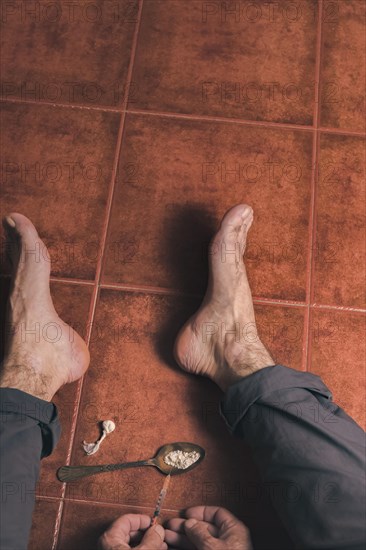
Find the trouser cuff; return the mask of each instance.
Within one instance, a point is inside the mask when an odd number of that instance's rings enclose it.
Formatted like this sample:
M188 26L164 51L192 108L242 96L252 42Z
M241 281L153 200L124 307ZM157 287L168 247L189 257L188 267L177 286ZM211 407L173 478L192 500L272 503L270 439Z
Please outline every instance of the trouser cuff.
M314 393L320 394L332 401L332 394L322 381L319 376L310 373L299 371L280 365L276 365L264 368L246 377L229 387L223 399L220 404L220 412L230 432L234 434L238 425L248 411L252 404L258 401L265 402L270 395L276 391L293 388L302 388Z
M61 429L57 408L54 404L36 397L20 390L13 388L0 388L0 422L18 422L24 424L31 419L39 424L42 435L42 449L41 458L48 456L52 453L60 437Z

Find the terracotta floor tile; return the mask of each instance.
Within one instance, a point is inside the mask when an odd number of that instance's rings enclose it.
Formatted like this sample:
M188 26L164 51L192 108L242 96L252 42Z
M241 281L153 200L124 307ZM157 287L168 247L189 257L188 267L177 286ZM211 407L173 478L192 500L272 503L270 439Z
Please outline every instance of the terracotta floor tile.
M99 505L92 503L85 503L66 501L64 508L57 550L97 550L97 542L102 533L106 530L113 521L123 514L131 513L135 513L151 515L153 511L149 508L125 506L113 506ZM161 516L161 521L165 521L171 517L177 517L177 514L167 511L162 511ZM74 521L77 516L78 522Z
M62 429L61 438L53 454L49 457L42 460L41 474L37 489L37 492L43 496L61 496L62 484L57 481L56 472L59 467L65 464L70 440L71 427L76 398L77 387L77 383L73 383L65 386L57 393L53 400L58 408ZM72 325L74 329L78 331L81 336L85 338L88 318L89 304L93 288L79 285L72 285L61 283L52 283L52 294L57 312L64 321Z
M314 300L318 303L344 306L365 307L365 237L364 233L365 221L364 146L363 138L324 134L321 138L321 147L317 199L317 223L315 252L314 287Z
M28 550L50 550L52 547L54 535L55 525L59 507L59 500L42 500L44 499L36 501L35 507L33 515L32 527L28 546Z
M365 101L364 84L366 76L365 52L366 44L366 38L364 25L365 21L365 3L358 0L343 0L339 2L325 2L323 16L323 46L322 69L321 121L323 126L340 128L357 131L365 131Z
M250 127L227 123L212 123L171 119L162 117L130 115L127 121L106 253L106 264L103 278L104 282L118 282L166 287L199 293L205 289L207 274L207 245L226 210L234 204L246 202L253 206L256 218L250 233L247 251L247 263L249 276L255 296L300 300L305 300L306 268L311 170L311 134L304 132Z
M175 477L164 505L168 509L178 509L198 503L221 504L244 516L252 514L250 496L258 482L250 457L241 441L231 437L218 413L218 404L221 394L214 384L206 379L192 377L179 370L173 358L172 349L175 336L181 325L197 307L197 301L169 296L103 290L97 308L96 322L91 350L92 364L86 376L71 464L101 464L143 459L151 457L162 444L177 441L190 441L198 443L206 449L206 458L200 466L185 475ZM67 496L71 498L152 507L162 484L162 475L154 469L139 469L94 476L67 485ZM303 309L260 306L258 316L259 330L270 347L273 339L279 339L272 348L285 364L301 369ZM96 456L86 457L81 446L82 440L93 441L99 436L98 422L107 419L115 420L117 427L104 443Z
M346 412L365 429L365 362L366 358L365 341L365 315L333 311L324 311L314 310L312 316L312 346L311 371L320 376L329 387L332 392L335 403L344 408Z
M316 1L298 2L290 8L284 1L275 4L250 3L242 1L229 3L192 0L188 3L177 0L148 0L144 3L137 51L132 79L136 89L136 95L132 107L154 110L230 117L242 119L312 124L314 93L316 30Z
M259 333L261 339L270 352L272 357L277 364L281 364L298 370L302 370L302 356L304 325L304 318L305 312L304 308L299 308L263 305L255 304L255 310Z
M120 106L126 94L126 81L133 36L137 18L138 0L118 0L118 2L98 0L86 4L84 0L76 0L71 3L41 0L36 2L16 2L10 3L2 8L2 48L1 63L2 97L7 99L12 98L30 99L39 102L46 101L55 103Z
M119 124L119 115L110 113L60 108L42 105L2 104L1 122L2 126L2 215L11 211L18 211L28 216L36 226L41 236L50 248L53 274L59 276L93 279L99 252L100 237L104 221L106 201L110 182Z

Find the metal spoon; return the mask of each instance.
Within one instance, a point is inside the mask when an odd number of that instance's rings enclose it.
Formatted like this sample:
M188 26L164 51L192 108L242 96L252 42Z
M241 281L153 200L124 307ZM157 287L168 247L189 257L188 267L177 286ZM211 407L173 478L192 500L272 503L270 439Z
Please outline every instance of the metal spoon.
M99 473L113 471L128 468L148 466L153 466L160 470L162 473L174 475L181 474L191 470L197 466L203 459L205 455L204 449L196 444L184 442L177 442L175 443L167 444L161 447L153 458L146 460L115 464L88 466L64 466L59 468L57 472L58 479L63 482L68 482ZM184 469L177 468L166 463L163 458L172 451L178 451L188 452L197 451L200 455L199 459L188 467Z

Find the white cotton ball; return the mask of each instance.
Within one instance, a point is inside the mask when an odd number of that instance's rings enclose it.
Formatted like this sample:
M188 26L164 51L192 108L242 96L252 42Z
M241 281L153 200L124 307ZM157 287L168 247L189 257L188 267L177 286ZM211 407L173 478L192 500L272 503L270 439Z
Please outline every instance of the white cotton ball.
M103 430L107 433L110 433L114 431L116 427L116 426L114 422L110 420L107 420L102 423Z

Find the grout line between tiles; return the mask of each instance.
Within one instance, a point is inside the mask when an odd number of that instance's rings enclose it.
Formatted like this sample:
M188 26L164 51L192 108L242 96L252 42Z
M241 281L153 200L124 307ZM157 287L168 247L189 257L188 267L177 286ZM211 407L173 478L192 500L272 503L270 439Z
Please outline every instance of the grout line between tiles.
M138 510L144 509L147 511L151 511L151 507L147 504L134 504L123 502L118 503L114 502L103 501L82 499L78 498L71 498L65 497L63 502L75 502L79 504L94 506L104 506L112 508L116 508L118 509L122 507L126 508L130 508ZM179 509L162 508L161 511L172 512L179 513Z
M315 299L315 275L316 261L319 260L320 254L318 249L317 251L317 219L314 215L313 226L313 238L312 245L313 253L312 255L310 289L310 303L314 303ZM321 134L317 131L316 150L317 174L317 178L316 183L319 184L320 172L319 161L320 163L320 140ZM317 197L318 185L316 185L314 201L314 207L316 210L317 204Z
M322 23L323 17L323 0L319 0L318 7L318 17L317 40L317 52L315 70L316 70L315 81L316 96L316 100L314 108L314 115L313 124L318 133L321 128L321 108L322 86L321 77L322 79L322 68L323 46L323 27Z
M310 305L312 301L313 274L314 258L314 252L316 225L316 202L317 186L319 170L318 164L319 160L319 142L320 134L319 130L320 116L321 87L320 83L321 73L322 41L322 27L323 5L323 0L319 0L318 7L317 41L316 48L315 79L315 98L314 105L313 122L315 129L313 136L312 159L311 194L311 199L309 221L309 245L307 261L306 299L308 307L304 329L304 337L305 357L304 355L305 370L307 371L309 367L311 359L311 318Z
M203 299L203 294L180 291L172 288L156 287L144 285L135 285L124 283L101 283L99 286L101 290L114 290L124 292L138 292L148 294L155 294L188 298ZM332 310L356 313L366 313L366 308L359 308L351 306L343 306L328 304L319 304L293 300L260 297L253 296L253 302L257 304L292 307Z
M104 225L100 245L101 252L98 260L94 284L93 294L91 299L88 320L86 340L88 347L90 346L91 333L99 294L104 254L108 231L117 176L119 159L121 150L126 114L125 109L129 94L133 67L136 51L142 11L143 5L143 0L139 1L139 10L133 40L126 82L126 91L123 110L121 114L112 172L106 208ZM70 464L76 429L79 410L81 402L84 378L83 376L78 384L75 406L71 425L69 445L66 460L66 465ZM65 482L62 488L62 499L60 503L53 539L52 550L56 550L60 532L66 488Z
M121 118L119 131L115 154L112 176L112 183L108 199L106 220L105 223L100 246L101 252L96 271L95 281L99 289L101 282L102 271L105 253L105 249L108 233L113 202L115 191L118 171L118 167L122 145L123 135L125 126L125 122L127 113L126 108L130 90L134 61L136 53L138 37L144 0L140 0L138 16L134 35L129 66L126 81L126 91Z
M160 117L207 122L229 123L241 125L293 130L310 132L314 130L315 126L310 126L298 124L289 124L277 122L250 120L243 119L243 120L227 117L204 115L197 115L172 112L156 111L122 108L116 108L105 106L87 106L80 104L69 104L55 103L44 101L27 100L12 98L4 99L0 97L0 103L12 103L34 105L44 105L54 107L77 109L93 111L109 112L119 114L129 114ZM323 133L360 137L366 137L366 132L355 131L346 129L323 127L317 129Z
M137 285L121 283L100 283L100 289L121 291L126 292L139 292L149 294L155 294L190 298L203 299L204 294L187 292L176 290L172 288L156 287L145 285ZM253 298L254 303L262 304L285 305L296 307L305 307L308 305L304 302L292 300L273 299L262 297L254 297Z
M311 372L311 359L312 353L313 335L313 331L311 327L312 327L313 314L311 310L309 310L308 317L309 315L308 321L308 325L309 329L307 347L308 353L306 366L306 370L307 372Z
M200 115L179 113L162 111L153 111L138 109L127 109L127 113L137 115L150 116L197 121L204 122L210 122L229 123L242 125L266 127L278 129L288 129L305 131L309 132L314 130L314 126L310 125L293 124L289 124L278 122L251 120L242 120L228 117L208 115Z
M288 129L292 129L304 131L313 131L313 126L297 124L289 124L278 122L250 120L243 119L243 120L227 117L204 115L163 111L155 111L140 109L129 109L126 102L120 108L116 108L105 106L88 106L76 103L72 104L56 103L46 101L26 100L15 98L10 98L6 99L0 98L0 102L7 103L12 103L32 105L46 105L51 107L55 107L77 109L92 111L97 111L112 112L118 114L129 114L160 117L178 119L185 119L204 122L213 122L230 123L244 125L270 127Z
M308 345L308 336L310 324L309 323L310 309L308 305L305 305L304 312L304 325L302 343L302 359L301 364L302 370L306 372L307 371L307 367Z
M63 507L63 501L61 498L60 500L54 526L53 539L52 546L51 550L55 550L58 542L58 538L60 530L60 526L62 517Z
M134 504L123 502L116 503L116 502L101 501L93 499L71 498L65 496L63 499L64 502L75 502L77 503L95 506L104 506L112 508L129 507L127 508L139 509L143 508L147 510L151 510L151 506L147 504ZM61 497L50 496L36 495L36 500L38 501L53 502L62 501ZM181 509L177 508L168 508L164 507L160 510L163 512L173 512L179 514Z
M45 100L39 101L30 99L14 98L0 98L0 102L5 103L11 103L27 105L38 105L36 106L45 105L51 107L60 108L79 109L81 110L94 111L111 112L121 114L122 110L122 107L112 107L105 105L97 105L91 106L78 103L77 102L73 103L57 103Z
M310 307L313 310L320 310L335 311L339 313L341 312L348 313L353 313L366 314L366 309L353 307L349 306L340 306L321 304L311 304Z
M302 308L307 307L307 304L304 302L292 300L286 300L276 299L257 297L254 296L253 299L254 304L265 305L281 306L294 307L298 307Z
M91 280L80 279L74 278L51 276L50 278L50 282L56 283L67 284L71 284L83 286L93 286L95 285L95 281ZM10 274L0 273L0 279L10 279L11 275Z
M166 295L181 296L189 298L202 298L203 294L180 291L172 288L149 286L151 285L146 285L123 283L101 283L100 286L101 289L112 290L118 290L128 292L143 292L149 294L157 294Z
M181 291L171 288L155 287L144 285L136 285L121 283L101 283L98 285L92 281L58 278L54 277L50 280L56 283L77 285L93 287L99 286L99 290L114 290L122 292L138 292L142 293L182 297L187 298L203 299L203 294ZM342 306L338 305L310 303L300 301L283 299L269 298L253 296L253 302L256 304L275 306L308 308L316 310L324 310L348 313L353 313L366 314L366 308L350 306ZM0 274L0 279L10 279L10 275ZM88 318L91 317L89 313Z
M39 494L36 493L35 497L37 501L61 501L62 497L58 497L49 495L46 496Z
M351 136L357 137L361 137L365 138L366 136L366 132L352 131L348 131L336 128L332 128L322 127L320 126L318 130L322 133Z
M87 280L70 278L66 278L62 277L63 278L54 277L50 277L50 281L52 282L64 284L71 284L85 286L94 286L95 282L91 280Z
M304 327L304 356L305 372L309 361L309 349L310 327L310 315L311 299L312 277L312 272L314 245L314 237L316 214L315 210L316 206L316 184L318 168L317 167L318 157L317 153L318 133L316 130L313 135L312 158L311 190L309 219L308 236L308 249L306 273L306 301L308 312L307 311ZM313 117L317 116L317 112L315 112Z

